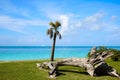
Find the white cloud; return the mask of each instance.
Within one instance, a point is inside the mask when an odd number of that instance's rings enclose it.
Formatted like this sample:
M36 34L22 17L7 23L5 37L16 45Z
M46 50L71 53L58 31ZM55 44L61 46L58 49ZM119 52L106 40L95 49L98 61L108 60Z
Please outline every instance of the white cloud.
M82 19L78 19L78 17L76 20L76 15L67 14L59 15L59 20L60 20L62 25L61 30L62 31L60 31L62 35L69 34L70 33L74 33L74 30L79 29L86 29L92 31L100 30L102 26L102 24L103 24L101 20L104 16L104 14L102 13L97 13L95 14L94 14L90 16L88 16Z
M13 18L8 16L0 16L0 27L3 28L7 29L18 32L25 33L25 31L23 30L25 27L36 26L41 26L42 25L46 26L47 25L46 22L39 20L29 20L17 18Z
M103 13L98 13L94 14L91 16L86 17L84 20L86 22L96 22L100 20L104 15Z
M63 34L64 34L64 32L68 33L67 32L69 28L69 17L66 15L60 15L59 18L61 21L62 26L61 29L60 33Z
M86 17L83 19L77 22L79 23L75 24L80 27L78 28L85 29L92 31L96 31L101 30L104 32L108 32L110 34L119 35L120 27L120 26L115 23L115 21L117 17L115 16L111 16L111 17L106 19L106 16L108 16L103 13L100 12L96 13L90 16Z
M83 19L76 22L76 26L80 28L94 31L95 30L99 30L102 26L103 22L102 24L102 19L104 16L104 14L102 13L98 13L94 14L90 16L86 17Z
M119 25L115 24L113 20L112 22L109 18L107 20L106 18L107 14L106 16L103 12L98 12L94 14L93 15L82 18L76 18L76 15L73 15L71 16L68 14L59 15L60 20L62 25L60 33L61 31L62 35L71 33L71 34L75 32L75 30L80 30L80 29L84 30L93 31L97 31L102 30L100 31L111 33L118 33L120 30L120 29ZM116 16L112 16L110 17L116 18Z
M82 19L81 18L79 19L77 18L76 20L76 15L70 14L60 14L56 16L56 15L53 16L56 17L54 16L58 17L54 19L56 19L60 20L60 21L62 25L60 32L62 35L69 34L70 33L74 33L74 30L79 29L86 29L92 31L100 30L103 26L102 17L103 19L104 15L103 13L96 13L90 16L88 16Z
M97 31L101 30L103 31L107 31L109 30L110 32L110 28L112 31L113 26L110 26L112 25L110 24L115 25L115 23L110 21L110 19L115 20L116 18L116 16L111 16L111 18L107 18L106 16L108 16L102 11L98 11L98 12L91 15L89 15L85 17L81 18L81 17L77 15L79 14L72 14L72 17L70 14L62 12L61 14L62 9L61 11L62 8L57 6L55 5L57 4L47 4L40 10L50 19L52 20L50 21L60 20L62 25L61 29L60 31L62 35L75 33L75 30L84 30L93 31Z

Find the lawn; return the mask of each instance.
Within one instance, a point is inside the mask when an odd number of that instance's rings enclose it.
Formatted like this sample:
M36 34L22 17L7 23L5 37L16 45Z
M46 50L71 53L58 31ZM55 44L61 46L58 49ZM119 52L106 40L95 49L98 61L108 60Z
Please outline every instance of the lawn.
M60 75L55 79L51 79L49 78L47 72L48 74L48 70L40 70L36 67L36 63L40 62L44 62L44 60L40 60L38 61L23 61L7 62L0 62L0 80L120 80L120 79L119 79L115 77L108 76L92 77L86 73L84 69L78 67L68 66L63 66L59 67L59 69ZM107 63L114 67L116 70L117 68L117 70L120 74L120 61L118 62L114 62L110 60L107 60Z

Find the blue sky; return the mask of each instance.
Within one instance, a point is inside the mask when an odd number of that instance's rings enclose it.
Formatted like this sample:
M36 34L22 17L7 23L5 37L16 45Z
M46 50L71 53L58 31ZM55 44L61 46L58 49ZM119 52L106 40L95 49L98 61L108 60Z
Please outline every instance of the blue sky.
M61 40L57 39L57 41L56 45L59 46L110 46L120 46L120 0L0 0L0 46L51 46L52 42L46 34L47 29L50 27L49 24L50 21L54 21L58 20L61 22L62 26L59 30L62 35L62 39Z

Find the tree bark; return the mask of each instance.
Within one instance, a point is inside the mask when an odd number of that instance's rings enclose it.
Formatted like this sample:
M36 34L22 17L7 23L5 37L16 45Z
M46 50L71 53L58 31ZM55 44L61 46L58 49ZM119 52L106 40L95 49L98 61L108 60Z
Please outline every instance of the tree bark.
M53 62L44 62L39 64L38 62L37 64L37 68L38 66L41 70L42 69L46 67L50 68L49 69L49 73L48 71L50 77L53 78L57 76L58 72L58 67L61 66L68 65L72 66L76 66L84 68L89 75L92 76L107 75L105 74L113 76L120 78L120 77L116 70L110 66L106 63L103 61L114 54L110 53L112 52L105 51L101 53L96 53L96 48L93 49L91 49L90 57L88 58L70 58L57 61Z
M52 48L50 61L54 61L54 53L55 49L56 37L56 33L54 33L53 43Z

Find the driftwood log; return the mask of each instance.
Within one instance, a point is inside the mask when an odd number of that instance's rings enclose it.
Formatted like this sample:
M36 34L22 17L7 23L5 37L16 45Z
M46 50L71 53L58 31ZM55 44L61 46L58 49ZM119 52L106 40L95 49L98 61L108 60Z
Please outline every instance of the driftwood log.
M105 62L103 61L114 54L110 53L112 52L106 51L105 51L101 53L96 53L96 47L94 47L91 49L90 56L89 58L70 58L57 61L53 62L46 62L40 63L36 63L37 67L39 67L39 69L42 69L47 67L49 68L49 72L48 73L51 78L55 78L57 76L58 72L58 67L61 66L68 65L72 66L76 66L84 68L89 75L92 76L108 75L113 76L120 78L119 74L117 72L114 68L110 66Z

